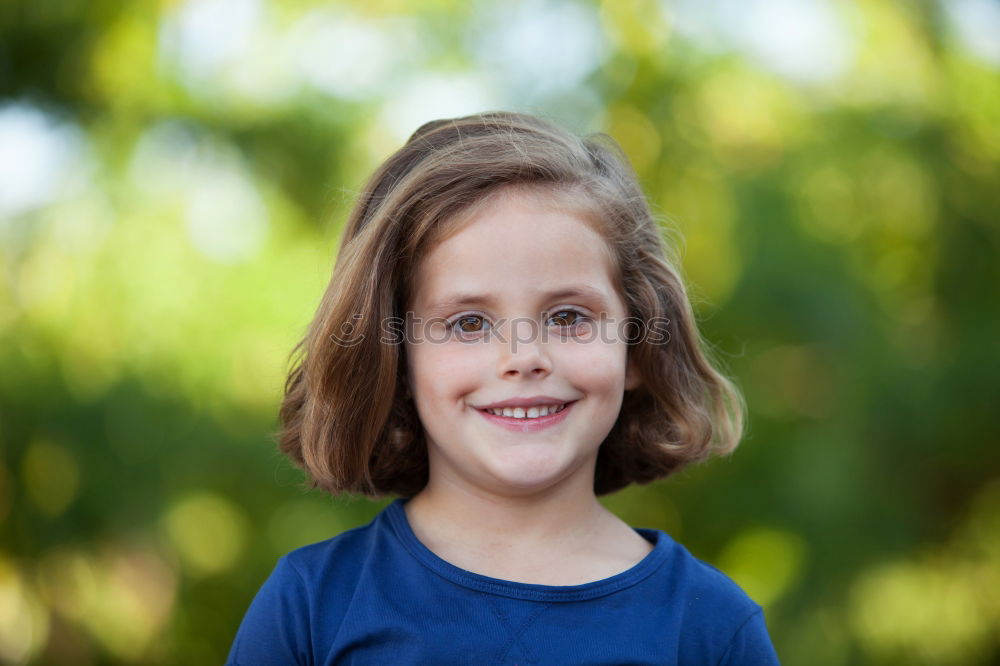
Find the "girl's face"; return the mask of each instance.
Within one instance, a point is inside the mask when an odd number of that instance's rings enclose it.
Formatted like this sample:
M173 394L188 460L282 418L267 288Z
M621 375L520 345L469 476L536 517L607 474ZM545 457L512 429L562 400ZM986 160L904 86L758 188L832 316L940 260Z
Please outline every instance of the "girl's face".
M628 367L625 343L618 331L628 313L615 287L609 251L603 238L578 215L545 204L529 193L505 193L475 213L455 233L431 249L420 262L413 287L407 353L410 384L426 436L430 465L429 487L442 484L503 495L525 495L550 490L562 484L581 484L591 489L598 448L618 418L624 390L637 386L637 374Z

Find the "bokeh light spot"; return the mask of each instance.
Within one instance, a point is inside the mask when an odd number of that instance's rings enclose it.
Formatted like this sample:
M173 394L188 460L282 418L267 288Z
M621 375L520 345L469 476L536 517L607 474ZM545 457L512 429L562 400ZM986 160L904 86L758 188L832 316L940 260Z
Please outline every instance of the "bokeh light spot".
M0 236L2 238L4 219L27 212L84 190L86 186L89 172L85 163L85 138L76 126L62 122L27 104L5 104L0 107L0 211Z
M588 4L554 0L530 0L517 3L481 3L485 11L479 16L479 24L470 33L468 39L470 49L487 70L496 74L511 91L511 96L517 99L535 99L540 96L575 90L603 61L607 51L598 15Z
M44 644L49 630L48 616L43 605L13 563L0 552L0 662L7 664L18 664L30 662Z
M1000 69L1000 8L1000 4L993 0L949 0L943 3L943 7L951 21L952 27L964 45L972 52L995 68Z
M192 183L188 191L186 212L188 233L194 246L208 257L224 263L232 263L250 258L259 251L265 240L268 228L268 217L266 208L255 186L245 173L240 170L218 165L204 168L197 183Z
M991 630L990 614L984 613L977 598L977 589L985 582L977 579L975 571L950 566L947 562L930 560L924 563L898 562L869 570L857 581L852 591L850 614L856 633L869 652L879 660L901 658L922 663L976 663Z
M345 99L362 99L374 96L404 69L405 63L420 59L421 46L416 26L402 18L374 20L347 12L322 9L307 13L295 22L286 37L295 55L295 66L305 82L326 94Z
M779 600L791 587L800 576L806 560L806 546L804 541L794 533L770 528L755 528L741 533L728 543L718 558L718 566L742 586L749 596L762 606L767 607Z
M486 110L496 106L495 97L487 79L479 73L459 72L450 73L429 73L414 76L384 103L379 118L379 123L388 133L382 133L383 140L396 147L403 142L421 125L435 119L462 116Z
M78 490L80 474L78 463L72 453L63 446L42 440L36 440L27 448L22 463L22 474L26 491L33 502L47 515L54 516L63 512L74 498Z
M692 292L698 298L707 298L715 307L724 303L732 292L742 272L741 256L734 239L735 208L732 195L727 185L716 172L700 167L692 167L678 173L667 173L662 182L662 206L683 235L681 256L686 274L691 278Z
M45 552L39 562L38 578L43 595L54 609L83 628L111 654L122 660L140 662L170 616L175 600L176 574L148 545L109 543L104 546L99 556L79 550L62 547Z
M217 494L209 492L193 492L174 502L164 516L163 523L168 538L186 568L195 576L205 576L224 572L233 566L242 554L247 537L248 525L242 511L231 501Z
M697 114L707 130L711 141L728 168L738 172L766 168L777 164L789 142L793 141L800 135L802 128L800 109L794 104L788 90L766 76L735 66L719 70L700 83Z
M618 104L609 108L606 118L607 132L619 142L637 172L642 174L654 166L660 154L661 144L660 134L655 125L648 116L633 106L625 104Z
M664 3L657 0L604 0L601 4L601 12L605 28L614 40L615 44L621 51L637 56L657 57L665 47L671 31L665 10Z

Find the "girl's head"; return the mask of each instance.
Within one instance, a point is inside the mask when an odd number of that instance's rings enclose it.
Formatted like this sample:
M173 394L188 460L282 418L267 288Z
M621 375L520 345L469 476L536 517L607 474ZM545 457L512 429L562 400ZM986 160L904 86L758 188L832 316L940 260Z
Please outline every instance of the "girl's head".
M661 235L625 157L609 138L581 139L538 118L510 113L493 113L428 123L379 168L362 192L345 229L335 271L287 381L281 417L280 447L307 471L315 485L332 492L414 495L428 482L428 447L436 468L454 464L458 431L471 448L479 433L502 433L504 427L484 408L542 396L569 407L519 429L537 429L530 437L573 439L557 461L548 453L521 461L519 469L557 470L597 453L593 489L600 494L668 475L687 464L736 447L743 427L740 394L707 361L679 273L667 257ZM499 471L510 459L478 456L474 466ZM530 485L523 475L508 480ZM530 232L539 243L524 240Z

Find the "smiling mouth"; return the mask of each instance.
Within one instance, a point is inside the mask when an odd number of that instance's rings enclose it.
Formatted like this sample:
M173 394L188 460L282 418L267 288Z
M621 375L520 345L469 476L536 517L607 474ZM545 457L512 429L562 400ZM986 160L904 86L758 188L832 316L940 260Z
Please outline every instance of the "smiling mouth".
M564 422L577 400L561 403L554 402L549 404L528 406L479 408L477 410L485 419L494 425L519 434L525 434L545 431Z
M480 410L493 415L517 419L524 419L528 420L542 417L561 412L570 403L559 403L555 404L527 407L509 407L486 409Z

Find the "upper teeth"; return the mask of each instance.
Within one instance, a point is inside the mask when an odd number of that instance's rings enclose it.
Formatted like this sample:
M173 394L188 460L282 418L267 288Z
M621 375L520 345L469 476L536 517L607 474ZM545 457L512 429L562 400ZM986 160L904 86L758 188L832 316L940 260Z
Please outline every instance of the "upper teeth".
M510 408L510 407L488 409L487 411L496 415L517 418L536 418L561 411L565 406L565 404L551 405L525 408L519 407Z

